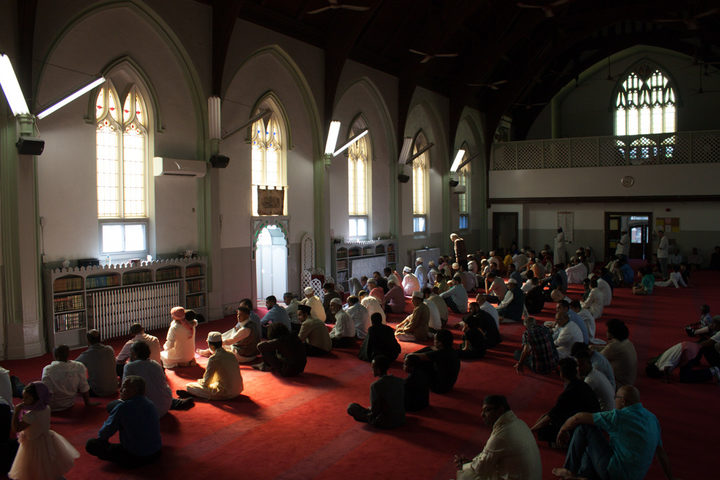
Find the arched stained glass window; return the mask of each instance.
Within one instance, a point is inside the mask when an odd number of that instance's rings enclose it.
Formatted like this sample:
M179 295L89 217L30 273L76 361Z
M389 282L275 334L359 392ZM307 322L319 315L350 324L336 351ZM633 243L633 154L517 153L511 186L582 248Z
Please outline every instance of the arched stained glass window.
M413 160L412 166L413 196L413 232L418 233L427 232L428 199L429 193L429 169L430 163L428 151L425 151ZM413 154L416 154L428 144L422 132L416 137L413 148Z
M676 99L674 89L671 83L659 68L653 69L646 65L641 65L627 76L619 86L615 104L615 134L620 136L627 135L639 135L659 133L670 133L676 131Z
M356 239L367 239L370 234L369 229L369 200L370 144L369 135L365 135L353 143L348 149L348 192L349 238ZM351 129L349 137L353 137L365 129L364 122L357 120Z
M130 87L122 103L111 81L107 81L99 90L96 99L96 146L98 218L101 222L101 251L105 254L116 254L144 252L147 250L147 186L148 130L145 102L138 88L134 85ZM121 113L118 105L123 105Z
M287 211L287 186L285 168L285 147L283 139L283 127L277 110L269 99L259 107L258 112L264 109L271 110L271 115L265 119L260 119L253 124L251 141L252 151L252 177L251 181L252 187L252 215L258 215L258 186L274 188L284 187L286 191L283 209L285 215Z

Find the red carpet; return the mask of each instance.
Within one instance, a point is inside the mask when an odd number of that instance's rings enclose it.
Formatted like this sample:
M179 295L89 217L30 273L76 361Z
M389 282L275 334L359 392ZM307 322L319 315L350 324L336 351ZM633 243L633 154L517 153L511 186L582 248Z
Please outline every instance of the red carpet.
M111 399L101 399L101 407L84 407L79 399L72 410L53 417L53 427L82 452L67 479L144 478L172 478L205 475L220 479L238 478L249 479L454 479L453 453L475 456L490 433L479 417L483 397L490 393L506 394L515 413L530 425L550 407L562 388L558 377L527 373L521 376L514 373L512 354L518 347L523 328L519 325L501 325L504 342L481 361L464 362L454 391L447 395L431 395L431 408L407 417L407 426L394 431L378 431L355 422L344 410L352 400L367 405L372 377L369 364L356 359L356 349L338 349L328 358L310 358L304 375L289 380L241 366L245 387L243 398L233 401L208 403L198 402L192 411L172 411L161 420L164 447L162 459L150 467L127 472L85 454L84 442L95 434L106 417L104 406ZM685 480L716 478L707 442L716 437L720 421L713 410L720 395L718 384L685 385L648 379L641 371L637 380L644 405L658 416L663 430L663 440L676 476ZM642 371L647 359L686 338L681 326L698 320L700 304L709 303L713 314L720 313L716 272L699 272L692 279L692 289L657 288L652 297L633 297L628 289L617 290L612 305L605 310L604 319L616 317L628 323ZM26 382L38 379L50 356L35 359L3 362L3 366ZM173 390L202 375L201 367L167 372ZM564 455L541 444L544 478L553 478L549 471L563 462ZM228 329L235 320L228 318L198 327L198 346L204 348L207 331ZM654 462L647 479L664 478L658 464ZM549 320L554 313L549 303L538 319ZM400 362L396 362L390 372L403 377ZM404 353L419 349L418 344L403 344ZM605 324L599 324L598 337L605 337ZM581 289L572 287L570 297L577 298ZM111 342L118 352L123 341ZM165 332L151 332L164 340Z

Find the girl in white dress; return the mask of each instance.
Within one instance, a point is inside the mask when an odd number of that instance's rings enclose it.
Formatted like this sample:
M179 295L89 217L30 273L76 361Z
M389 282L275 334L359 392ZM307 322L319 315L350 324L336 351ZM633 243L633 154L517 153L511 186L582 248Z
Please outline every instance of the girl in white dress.
M177 306L171 309L171 315L173 319L168 331L167 338L161 353L164 368L171 368L194 365L195 345L195 333L198 322L194 318L194 312L190 311L185 311L184 307Z
M77 450L63 437L50 429L50 417L51 413L49 405L51 394L48 388L43 382L35 381L26 386L23 392L23 402L16 406L13 418L13 428L18 432L19 450L7 477L16 480L54 480L61 479L72 467L75 459L80 456Z

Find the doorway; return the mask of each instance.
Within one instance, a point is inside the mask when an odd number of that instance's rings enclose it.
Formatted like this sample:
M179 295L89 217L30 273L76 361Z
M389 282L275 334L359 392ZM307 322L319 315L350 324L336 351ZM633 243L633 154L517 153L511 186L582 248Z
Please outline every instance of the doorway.
M256 274L258 303L262 303L267 296L273 295L281 301L287 289L287 241L283 232L277 225L268 225L263 228L259 234L256 244Z
M492 233L493 231L492 245L493 249L502 249L506 252L513 243L518 243L518 212L493 212L493 216Z
M629 259L642 260L649 260L651 256L651 244L650 227L652 224L652 212L605 212L605 252L606 258L610 258L614 255L617 244L620 239L623 232L628 232L630 243L629 254L628 252Z

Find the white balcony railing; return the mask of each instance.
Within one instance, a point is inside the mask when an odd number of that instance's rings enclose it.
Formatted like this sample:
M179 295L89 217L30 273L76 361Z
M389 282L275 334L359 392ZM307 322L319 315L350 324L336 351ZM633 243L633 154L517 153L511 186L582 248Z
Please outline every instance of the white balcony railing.
M619 166L632 165L658 165L720 162L720 131L700 131L626 136L584 137L495 143L492 148L491 170L512 170Z

